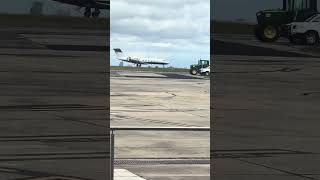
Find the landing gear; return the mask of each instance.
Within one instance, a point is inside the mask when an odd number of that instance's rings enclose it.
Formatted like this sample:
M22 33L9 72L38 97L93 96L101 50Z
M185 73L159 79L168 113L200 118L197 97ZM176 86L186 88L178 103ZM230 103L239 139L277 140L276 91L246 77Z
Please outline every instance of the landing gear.
M98 18L100 14L100 10L98 8L94 8L96 9L92 12L90 7L86 7L85 9L84 16L88 18L90 18L92 16L94 18Z
M94 18L98 18L100 14L100 10L96 8L92 13L92 17Z
M141 64L136 64L136 67L141 67Z
M90 7L86 7L85 9L84 16L88 18L90 18L91 14L91 8Z

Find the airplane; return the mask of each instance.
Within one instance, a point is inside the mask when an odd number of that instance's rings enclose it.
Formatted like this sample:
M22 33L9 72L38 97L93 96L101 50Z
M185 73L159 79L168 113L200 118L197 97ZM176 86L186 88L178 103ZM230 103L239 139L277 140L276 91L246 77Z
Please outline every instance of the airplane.
M84 16L89 18L91 16L94 18L98 18L100 14L100 9L110 9L110 0L52 0L54 1L67 4L73 5L77 6L81 8L84 7L85 9ZM93 7L94 11L92 13L91 10Z
M114 50L117 58L118 60L127 62L131 63L136 64L137 67L141 67L142 64L152 64L163 65L164 68L164 65L168 65L170 63L164 59L153 58L135 57L125 56L121 49L119 48L115 48Z

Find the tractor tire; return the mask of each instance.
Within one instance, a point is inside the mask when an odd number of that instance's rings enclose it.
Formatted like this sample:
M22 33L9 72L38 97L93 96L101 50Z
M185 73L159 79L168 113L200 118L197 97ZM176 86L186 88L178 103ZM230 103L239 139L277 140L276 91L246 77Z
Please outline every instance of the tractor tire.
M191 69L190 72L191 75L197 75L198 73L196 69Z
M255 36L259 37L260 40L264 42L274 42L278 40L280 36L280 31L278 27L271 25L266 25L264 26L258 27L258 29L256 30L257 35Z

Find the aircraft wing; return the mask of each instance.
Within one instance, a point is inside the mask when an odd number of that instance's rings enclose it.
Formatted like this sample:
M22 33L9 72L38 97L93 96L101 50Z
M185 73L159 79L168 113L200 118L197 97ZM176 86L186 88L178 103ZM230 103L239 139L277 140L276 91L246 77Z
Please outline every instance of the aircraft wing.
M96 6L100 9L110 9L110 1L109 0L105 1L107 0L96 0L95 2Z
M110 0L52 0L55 1L62 3L74 5L81 7L86 7L90 6L91 8L106 9L110 9Z

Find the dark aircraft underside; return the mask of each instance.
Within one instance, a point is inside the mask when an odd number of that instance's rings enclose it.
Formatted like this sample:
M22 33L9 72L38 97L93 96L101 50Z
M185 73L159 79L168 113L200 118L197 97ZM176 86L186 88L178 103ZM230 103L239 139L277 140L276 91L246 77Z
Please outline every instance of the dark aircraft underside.
M99 17L100 13L100 9L110 9L110 1L108 0L52 0L55 1L67 4L78 6L82 8L83 6L85 9L84 16L89 18L90 17L96 18ZM93 11L91 10L94 9Z

